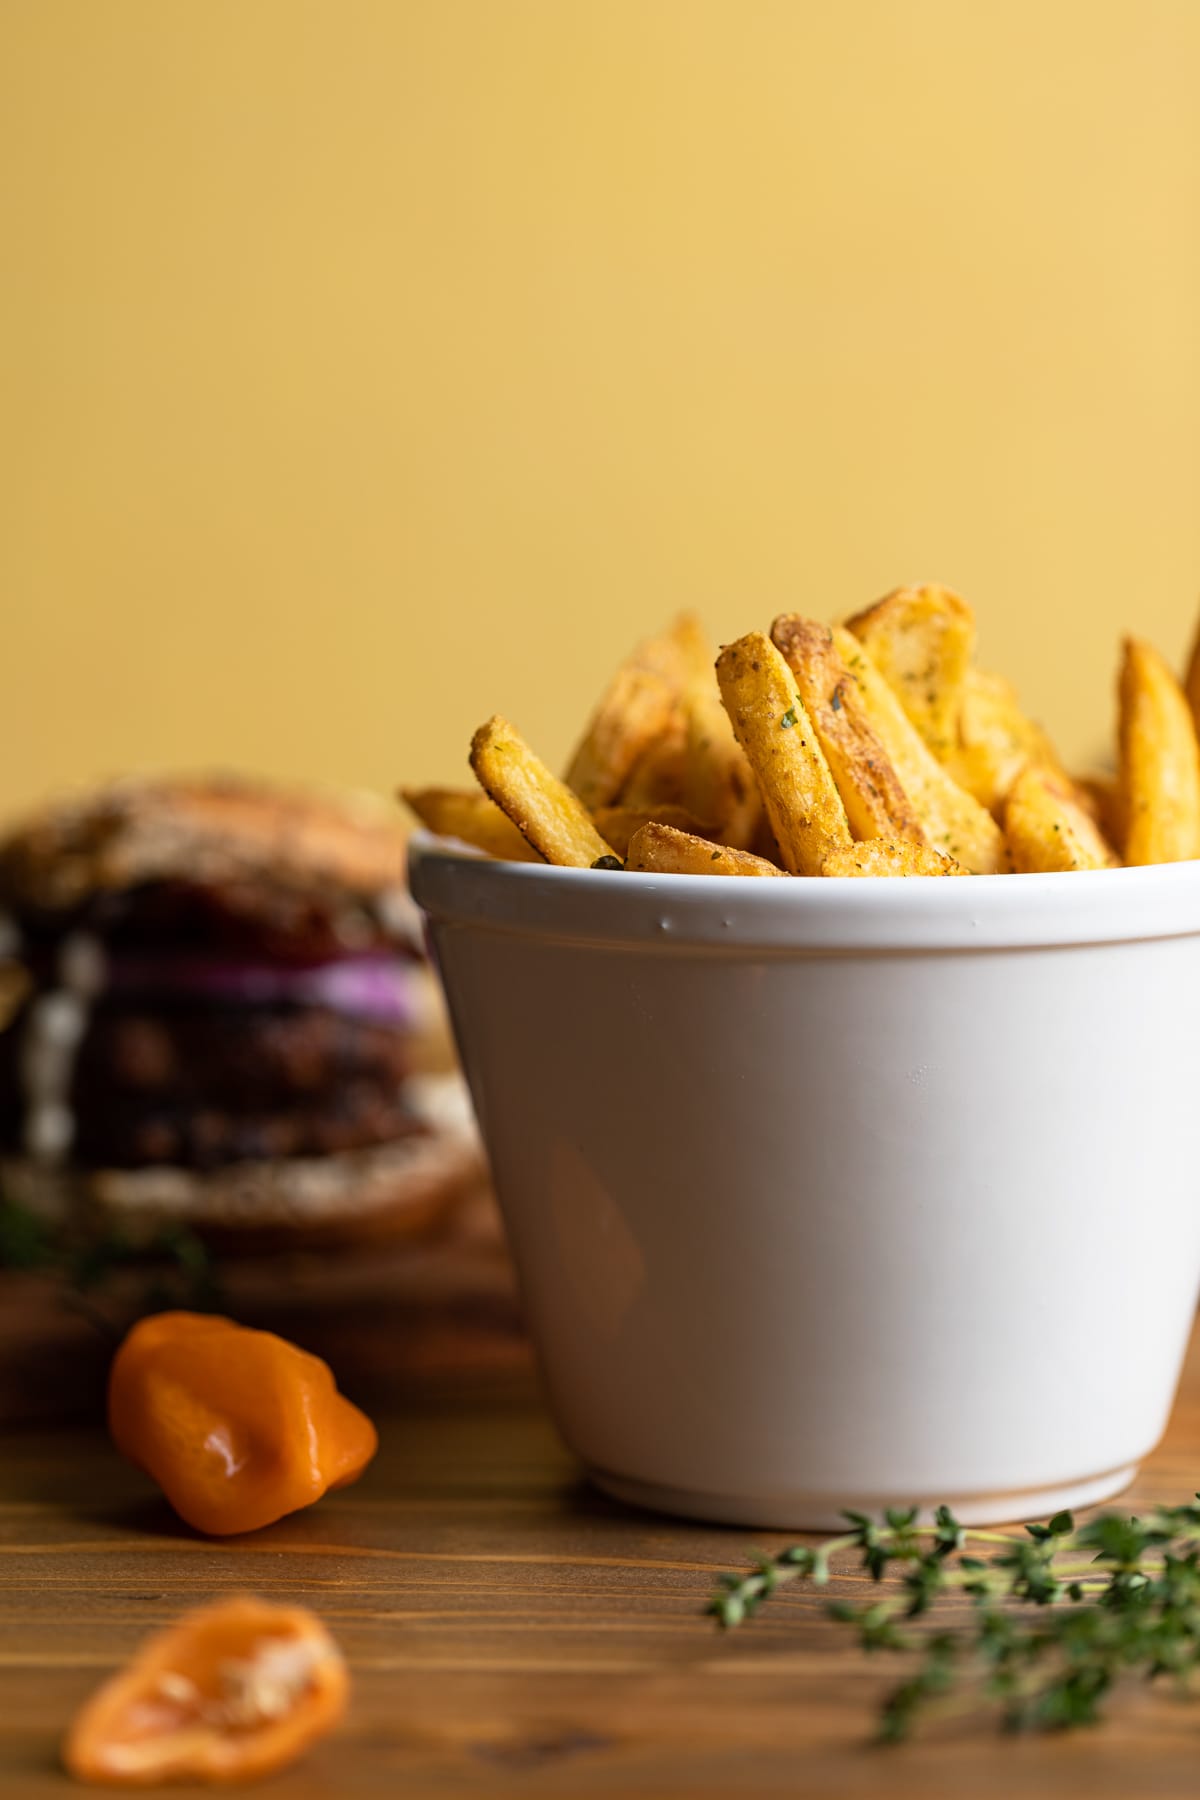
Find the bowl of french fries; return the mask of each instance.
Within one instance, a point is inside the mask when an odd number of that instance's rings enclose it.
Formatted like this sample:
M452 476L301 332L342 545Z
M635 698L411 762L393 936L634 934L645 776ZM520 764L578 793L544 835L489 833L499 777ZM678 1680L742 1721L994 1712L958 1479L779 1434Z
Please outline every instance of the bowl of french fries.
M681 1514L761 1527L827 1528L844 1512L947 1503L968 1524L1032 1517L1116 1494L1162 1434L1200 1285L1200 1229L1190 1128L1200 1080L1200 1035L1185 995L1200 983L1200 657L1181 683L1151 645L1128 639L1119 667L1115 772L1071 773L1005 681L977 666L972 610L946 588L899 590L837 627L788 613L715 654L690 616L639 646L606 688L561 778L496 714L473 734L473 790L405 789L421 825L410 859L496 1182L547 1387L562 1433L598 1484L622 1499Z

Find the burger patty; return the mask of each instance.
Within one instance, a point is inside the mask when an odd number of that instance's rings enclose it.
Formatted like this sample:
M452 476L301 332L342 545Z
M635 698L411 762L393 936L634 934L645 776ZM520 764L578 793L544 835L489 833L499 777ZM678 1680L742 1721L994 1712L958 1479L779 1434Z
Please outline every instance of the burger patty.
M201 1005L151 1009L144 1004L128 1008L106 1003L94 1011L76 1061L74 1084L75 1104L89 1109L97 1102L135 1096L148 1103L205 1102L230 1111L249 1111L315 1096L320 1099L345 1082L368 1082L395 1089L408 1071L408 1035L390 1026L314 1007L265 1008Z
M416 1127L403 1095L409 1052L407 1034L392 1027L317 1008L181 1006L155 1011L103 1003L92 1013L74 1059L68 1100L74 1123L71 1158L88 1166L136 1167L166 1162L204 1170L247 1159L318 1155L373 1146L409 1135ZM25 1017L20 1015L0 1036L0 1146L18 1150L24 1143L27 1104L21 1070Z
M134 1168L167 1163L195 1170L209 1170L244 1161L327 1155L390 1143L426 1129L395 1088L372 1082L348 1082L330 1089L317 1100L271 1111L235 1111L209 1103L148 1101L90 1106L84 1098L76 1104L72 1160L86 1167Z

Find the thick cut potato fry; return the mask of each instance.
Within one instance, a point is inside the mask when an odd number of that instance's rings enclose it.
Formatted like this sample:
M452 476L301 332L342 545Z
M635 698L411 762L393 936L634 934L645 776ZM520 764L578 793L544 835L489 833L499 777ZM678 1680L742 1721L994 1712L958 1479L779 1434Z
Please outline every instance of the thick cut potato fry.
M775 619L770 636L790 668L846 810L851 830L858 840L886 838L924 844L928 839L882 743L870 723L860 693L834 643L829 627L790 613Z
M1125 834L1122 808L1119 776L1107 774L1094 774L1070 778L1079 804L1090 814L1105 839L1120 854L1123 850Z
M1192 714L1195 727L1200 736L1200 623L1198 623L1184 681L1184 689Z
M599 808L593 817L596 827L618 856L625 857L632 837L646 824L656 823L703 838L714 835L711 823L698 818L685 808L668 802L652 807L633 807L621 805Z
M1003 678L985 671L971 669L963 685L956 740L941 759L957 782L998 817L1002 812L1007 795L1020 772L1031 762L1055 769L1062 768L1057 753L1043 729L1022 712L1014 690Z
M691 682L699 675L711 676L713 657L712 647L697 614L691 610L679 614L666 630L642 641L628 660L634 666L652 671L668 681L677 697L682 698Z
M676 617L659 643L670 647L660 650L653 639L642 644L639 653L647 667L664 666L667 659L673 656L681 674L683 689L699 675L706 675L711 679L715 653L714 648L697 613L687 609ZM656 656L662 660L656 664Z
M686 699L687 745L682 788L684 805L700 818L712 821L717 836L725 843L747 850L754 842L762 812L762 802L753 771L736 738L710 666L691 686Z
M614 802L642 757L671 723L678 701L669 680L651 670L628 664L616 672L570 761L565 779L589 811Z
M786 661L765 634L752 632L722 650L716 665L721 696L738 739L754 771L785 868L792 874L818 874L827 855L853 842L845 809L812 725L801 702Z
M1132 637L1125 641L1119 684L1119 739L1121 806L1125 823L1124 860L1134 866L1200 858L1200 755L1188 701L1162 657L1149 644Z
M871 877L966 876L969 872L952 859L924 844L875 838L856 843L827 857L821 869L822 877Z
M488 796L482 792L439 788L421 789L403 788L400 795L420 822L437 835L465 842L498 859L539 862L543 860L527 842L514 824Z
M768 877L783 876L785 872L774 864L749 853L655 823L642 826L630 842L627 864L629 870L663 873Z
M974 651L975 623L971 607L957 595L938 584L898 589L848 620L845 627L865 645L877 669L897 694L910 720L934 754L941 758L954 745L964 684Z
M618 804L649 809L664 804L682 805L687 744L686 722L682 702L674 702L666 727L647 745L618 797Z
M987 810L957 785L933 755L903 709L895 693L876 668L862 643L843 628L833 627L833 640L859 689L867 716L885 749L905 791L914 806L931 846L952 857L974 874L1002 872L1010 867L1002 831Z
M1004 812L1005 831L1015 870L1019 873L1083 870L1118 866L1118 861L1070 782L1056 770L1030 763L1018 776L1009 793Z
M601 858L615 854L600 835L579 798L538 759L510 723L497 714L474 732L470 755L471 766L484 789L546 861L564 866L589 867Z

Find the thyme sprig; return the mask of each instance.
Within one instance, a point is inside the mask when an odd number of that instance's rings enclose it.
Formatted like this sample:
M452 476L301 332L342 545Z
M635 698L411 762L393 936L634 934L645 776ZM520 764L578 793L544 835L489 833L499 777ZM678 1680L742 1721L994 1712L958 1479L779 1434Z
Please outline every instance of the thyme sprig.
M831 1580L831 1559L851 1552L874 1583L888 1582L888 1592L868 1602L830 1601L828 1614L851 1629L864 1651L904 1654L913 1667L882 1703L878 1734L886 1743L902 1740L921 1717L993 1706L1006 1729L1062 1729L1095 1723L1109 1691L1122 1674L1172 1678L1182 1685L1200 1662L1200 1504L1154 1508L1144 1519L1105 1511L1079 1528L1066 1510L1017 1534L967 1529L942 1505L929 1525L918 1523L917 1510L888 1510L880 1521L848 1512L849 1531L818 1546L794 1545L777 1554L759 1554L749 1574L726 1574L706 1609L725 1630L748 1622L780 1587L802 1579L824 1588Z

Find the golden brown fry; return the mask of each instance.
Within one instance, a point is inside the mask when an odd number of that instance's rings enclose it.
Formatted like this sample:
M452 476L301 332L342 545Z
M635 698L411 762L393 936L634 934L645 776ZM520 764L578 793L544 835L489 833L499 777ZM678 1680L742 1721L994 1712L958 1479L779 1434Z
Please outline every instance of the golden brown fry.
M763 808L753 840L749 847L753 854L782 866L782 856L765 808Z
M710 666L691 686L686 699L687 745L682 788L684 803L699 817L713 821L716 835L724 842L744 850L754 843L762 813L762 801L752 769L735 736Z
M784 871L774 864L749 853L656 823L648 823L635 834L629 846L627 868L631 870L679 874L717 874L756 877L784 876Z
M1119 684L1119 738L1121 805L1125 824L1124 861L1134 866L1200 858L1200 757L1192 716L1184 693L1160 654L1141 639L1126 638Z
M1079 804L1089 813L1107 842L1120 852L1123 847L1125 835L1121 804L1120 782L1116 775L1094 774L1071 778L1074 791Z
M691 681L699 675L707 674L711 677L713 650L698 616L694 611L685 611L677 616L666 630L642 641L636 648L629 660L634 666L652 671L668 681L677 697L682 698Z
M774 620L771 638L787 661L841 797L852 832L859 840L890 838L924 844L928 841L915 809L869 719L860 693L834 643L829 627L790 613Z
M859 689L867 717L884 746L904 790L912 802L932 847L952 857L972 873L982 874L1006 871L1009 865L1004 838L994 819L974 798L959 787L934 757L909 719L893 690L878 672L864 646L844 628L833 627L833 640Z
M716 664L720 693L738 739L754 771L785 869L794 874L817 874L827 854L852 842L845 809L812 725L799 698L787 663L766 635L752 632L723 649Z
M1005 807L1005 831L1016 872L1073 871L1117 866L1118 861L1070 782L1056 770L1029 763L1013 783Z
M615 801L641 758L670 724L678 704L671 683L661 674L627 663L615 674L572 757L564 779L590 811Z
M686 722L682 703L673 703L671 714L665 727L646 748L618 796L619 804L648 809L668 804L682 806L687 744Z
M1198 734L1200 734L1200 623L1198 623L1184 681L1184 689Z
M405 788L400 791L403 799L422 824L439 836L467 843L499 859L522 861L542 861L541 857L526 841L515 825L487 795L481 792L440 788L419 789Z
M662 803L652 807L634 807L622 805L599 808L593 817L596 827L618 856L624 857L635 833L648 823L657 823L704 838L714 834L711 824L698 818L685 808L671 803Z
M564 866L589 867L613 851L600 835L579 798L536 757L511 724L497 714L474 732L469 761L481 785L546 861Z
M966 876L969 872L951 858L925 845L875 838L856 843L827 857L820 872L825 877L869 877Z
M998 817L1015 779L1030 762L1060 770L1059 757L1044 730L1023 713L1012 686L998 675L970 669L963 685L956 740L941 759L957 782Z
M642 665L668 675L674 667L676 689L680 694L697 676L707 676L711 682L714 657L713 647L697 613L689 610L678 615L666 632L660 638L643 641L636 654Z
M962 691L974 650L975 624L971 607L957 595L938 584L898 589L848 620L845 627L864 644L876 668L897 694L910 720L935 755L942 759L955 742Z

